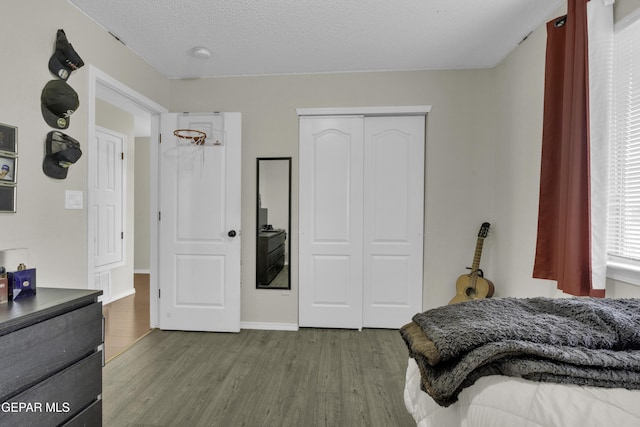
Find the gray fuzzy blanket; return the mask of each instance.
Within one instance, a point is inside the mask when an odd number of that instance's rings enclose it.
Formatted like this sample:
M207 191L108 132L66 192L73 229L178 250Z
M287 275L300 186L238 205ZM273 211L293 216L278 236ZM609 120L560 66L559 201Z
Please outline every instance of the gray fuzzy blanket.
M640 299L551 298L534 298L526 299L504 298L475 300L437 308L415 315L412 322L402 327L400 332L409 349L410 356L415 359L420 369L422 389L433 397L438 404L447 406L456 401L459 393L484 375L503 375L521 377L530 380L614 388L640 389Z

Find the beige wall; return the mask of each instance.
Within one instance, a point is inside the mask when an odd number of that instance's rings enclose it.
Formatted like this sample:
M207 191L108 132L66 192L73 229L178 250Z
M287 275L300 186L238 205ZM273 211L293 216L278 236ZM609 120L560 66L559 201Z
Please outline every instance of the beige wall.
M433 105L427 123L424 309L446 304L453 295L455 280L471 262L477 232L481 221L492 222L492 230L485 242L482 263L485 274L496 282L496 296L559 296L555 283L532 278L537 223L546 30L542 25L494 70L400 72L221 78L171 82L171 111L239 111L243 113L243 225L255 223L255 156L292 156L294 161L293 181L292 278L292 293L255 290L255 239L252 233L243 233L242 304L242 321L296 323L297 319L297 218L298 214L297 123L296 108L402 105ZM640 296L640 287L610 282L608 295ZM619 15L627 15L637 0L618 0Z
M248 322L297 323L298 299L298 262L296 258L298 239L298 133L297 107L327 107L432 105L432 112L428 115L426 162L425 284L424 305L430 307L445 304L455 295L455 280L471 262L479 224L490 218L493 139L493 105L494 79L492 70L471 70L467 71L395 72L224 78L171 81L171 111L240 111L243 116L242 193L243 207L242 222L244 230L251 230L255 220L256 181L255 158L263 156L289 156L293 157L292 248L292 292L255 290L255 233L242 232L242 320ZM492 256L487 253L488 264Z
M495 166L492 186L493 190L495 225L492 231L492 245L496 266L494 277L497 296L553 296L557 293L555 282L533 279L532 275L536 244L541 146L546 38L546 28L542 26L532 34L494 70L497 83L495 94L496 113L494 158ZM560 11L548 19L566 12Z
M135 218L134 259L134 271L137 273L149 273L151 264L150 255L150 243L151 239L150 232L151 228L150 219L150 191L151 187L150 152L150 138L146 137L137 137L134 144L135 156Z
M80 190L84 192L86 205L87 168L88 65L72 74L68 83L79 93L80 107L71 117L71 124L66 133L80 141L84 155L71 169L66 180L54 180L44 175L41 168L44 152L44 138L51 129L42 118L40 110L40 95L45 83L54 78L46 67L53 50L57 28L63 28L71 42L86 64L91 64L163 106L168 104L169 82L146 63L65 0L3 0L0 36L2 41L3 65L0 69L0 85L2 92L0 99L0 122L19 127L19 157L17 214L0 214L0 249L13 248L29 248L29 264L38 269L38 286L87 288L87 231L86 210L64 210L64 190Z

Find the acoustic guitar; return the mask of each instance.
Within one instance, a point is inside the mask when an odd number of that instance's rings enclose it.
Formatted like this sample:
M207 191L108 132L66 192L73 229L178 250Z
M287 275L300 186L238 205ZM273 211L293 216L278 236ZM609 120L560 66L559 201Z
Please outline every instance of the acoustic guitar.
M490 225L488 222L482 224L479 232L473 261L470 273L462 275L457 279L456 286L457 295L450 301L450 304L477 299L487 298L492 296L494 292L494 286L491 281L483 277L483 273L479 266L484 240L487 236Z

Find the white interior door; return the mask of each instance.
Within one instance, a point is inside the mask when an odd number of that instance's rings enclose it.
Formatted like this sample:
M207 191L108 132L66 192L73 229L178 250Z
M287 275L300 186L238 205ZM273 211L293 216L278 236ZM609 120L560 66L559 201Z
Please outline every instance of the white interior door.
M299 326L351 328L360 329L362 325L362 221L363 209L362 198L363 176L363 127L362 116L325 118L300 117L300 139L299 250L300 287L299 292Z
M160 288L159 321L160 329L238 332L240 328L240 296L241 120L240 112L217 114L164 114L161 118L162 141L160 147L159 192L160 196L159 249L159 282ZM184 128L200 130L208 134L204 145L197 146L174 136L174 130Z
M93 196L93 214L95 218L94 249L94 269L99 270L109 269L121 265L124 261L124 170L124 157L126 136L104 128L97 127L95 132L96 138L97 160L95 171Z
M415 313L420 312L422 307L423 263L423 225L425 116L411 116L407 117L369 117L365 118L364 219L364 246L363 327L398 328L407 323Z

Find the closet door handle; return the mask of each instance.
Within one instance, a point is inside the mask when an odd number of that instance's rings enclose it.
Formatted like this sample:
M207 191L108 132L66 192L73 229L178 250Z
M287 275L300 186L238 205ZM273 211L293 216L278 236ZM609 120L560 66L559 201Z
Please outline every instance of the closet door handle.
M228 236L232 238L236 236L236 234L237 234L235 230L231 230L228 232Z

